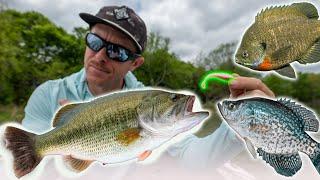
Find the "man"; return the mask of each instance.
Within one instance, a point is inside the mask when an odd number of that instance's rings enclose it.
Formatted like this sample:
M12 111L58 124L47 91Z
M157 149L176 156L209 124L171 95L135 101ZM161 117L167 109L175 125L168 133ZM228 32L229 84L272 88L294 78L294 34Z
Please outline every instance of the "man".
M141 54L145 48L147 36L146 27L142 19L131 9L125 6L108 6L102 8L95 16L85 13L80 13L80 17L90 25L90 32L86 37L86 48L84 58L84 69L76 73L62 79L48 81L41 85L34 91L29 100L25 109L25 117L22 122L24 127L37 133L43 133L51 128L51 121L54 114L59 107L67 102L73 102L90 100L95 97L115 90L140 88L144 85L137 80L131 72L143 64L144 60ZM216 132L204 139L199 139L191 135L183 142L171 147L167 152L172 156L179 156L183 162L188 163L198 161L205 162L210 161L214 162L225 159L231 158L239 153L242 149L241 142L237 139L232 131L223 124ZM236 97L244 95L255 95L274 96L272 92L259 80L253 78L237 77L230 85L231 97ZM214 150L210 146L217 146ZM231 150L229 154L225 149ZM226 155L223 159L221 154Z
M96 16L85 13L80 13L80 17L90 25L90 32L86 37L86 42L87 46L85 51L84 60L84 68L79 72L65 78L46 82L38 87L33 93L29 100L25 109L25 117L22 122L23 126L29 129L39 133L45 132L51 128L51 120L55 112L60 106L59 101L64 104L66 100L73 102L89 100L94 97L116 90L123 89L142 88L143 84L137 81L135 77L131 72L143 64L144 60L141 54L146 45L147 34L145 25L142 19L131 9L127 7L108 6L101 8Z

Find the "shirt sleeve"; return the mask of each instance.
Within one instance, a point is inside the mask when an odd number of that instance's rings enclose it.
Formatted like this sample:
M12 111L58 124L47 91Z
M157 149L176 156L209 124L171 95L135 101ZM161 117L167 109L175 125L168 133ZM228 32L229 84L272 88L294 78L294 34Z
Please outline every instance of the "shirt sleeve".
M50 129L51 127L51 123L52 113L50 107L50 86L48 82L46 82L35 89L28 101L26 106L24 110L25 112L25 116L23 120L22 121L22 125L29 130L33 131L36 133L42 133Z
M186 167L193 168L204 168L209 166L212 167L218 167L226 162L231 160L244 150L244 146L243 143L229 127L223 122L220 126L215 132L208 136L204 138L199 138L192 134L188 136L181 141L171 146L167 149L167 153L171 156L176 157L180 164Z

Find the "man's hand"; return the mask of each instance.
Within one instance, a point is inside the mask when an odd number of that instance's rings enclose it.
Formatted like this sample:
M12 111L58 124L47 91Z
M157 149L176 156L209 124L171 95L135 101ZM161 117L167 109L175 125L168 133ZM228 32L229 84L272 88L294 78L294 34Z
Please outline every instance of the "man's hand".
M69 103L71 103L66 99L61 99L58 101L61 106L63 106Z
M250 97L255 96L269 97L274 98L275 96L273 92L259 79L255 78L247 77L243 77L236 75L236 77L234 80L233 79L229 85L230 94L230 98L236 98L248 96Z

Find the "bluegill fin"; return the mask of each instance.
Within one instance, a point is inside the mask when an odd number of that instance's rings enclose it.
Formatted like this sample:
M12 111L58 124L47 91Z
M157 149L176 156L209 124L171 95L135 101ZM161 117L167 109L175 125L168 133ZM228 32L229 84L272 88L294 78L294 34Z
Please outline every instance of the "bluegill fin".
M286 77L295 79L296 77L295 71L294 70L290 64L288 64L288 65L276 70L275 71L279 74Z
M287 57L288 54L290 50L293 46L291 45L287 45L287 46L280 48L273 53L272 52L271 59L273 60L277 60L282 59L286 57Z
M304 126L304 130L307 131L317 132L319 128L319 122L316 117L314 113L306 108L299 105L292 101L288 100L284 98L283 100L282 98L277 100L280 103L284 105L293 111L296 115L302 119L302 122Z
M245 142L248 150L253 157L254 158L256 159L257 157L256 151L253 144L252 143L248 138L244 137Z
M299 63L304 64L311 63L315 63L319 61L320 61L320 40L316 41L315 43L307 52L302 58L298 60Z
M70 155L66 156L63 157L64 162L71 171L79 173L83 171L88 168L93 161L91 160L83 160L74 158Z
M318 19L318 13L316 8L313 4L303 2L305 3L293 3L292 5L280 6L272 6L262 10L261 12L256 15L255 20L257 23L262 22L264 22L272 20L279 20L282 16L284 17L288 15L289 14L299 16L301 16L312 19Z
M278 173L285 176L292 176L301 169L302 163L301 159L298 153L290 154L274 154L268 153L264 151L260 148L258 148L257 151L260 156L262 156L263 160L264 160L273 167L276 171Z
M316 7L313 4L305 2L301 2L303 3L294 3L293 2L292 7L295 7L297 9L307 17L311 19L318 19L319 17Z
M65 123L65 115L72 111L75 107L77 107L80 103L76 104L68 104L64 106L63 106L57 111L53 120L53 124L52 122L53 127L56 127L61 125Z
M125 146L127 146L134 142L140 138L140 129L138 128L129 128L121 132L117 135L116 140L120 143Z
M149 157L152 152L151 150L147 150L145 151L138 156L138 161L142 161L146 159L148 157Z

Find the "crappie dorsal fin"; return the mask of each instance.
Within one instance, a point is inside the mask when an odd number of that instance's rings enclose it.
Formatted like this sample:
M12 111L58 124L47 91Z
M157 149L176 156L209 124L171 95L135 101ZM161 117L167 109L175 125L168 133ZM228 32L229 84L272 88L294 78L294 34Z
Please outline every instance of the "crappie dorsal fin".
M93 161L91 160L83 160L74 158L70 155L66 156L64 156L63 159L64 162L71 171L79 173L83 171L88 168Z
M134 142L140 138L140 129L138 128L129 128L123 131L118 134L116 140L122 144L122 145L127 146Z
M318 17L317 8L316 10L315 6L310 3L295 3L291 5L278 6L274 6L268 7L265 9L261 10L261 12L256 15L255 20L257 22L265 22L271 20L278 20L281 18L279 17L284 17L288 15L288 14L292 15L305 17L309 18L313 18L317 19Z
M288 100L284 98L283 100L282 98L277 100L280 103L284 105L290 109L299 117L303 120L304 130L307 131L317 132L319 128L319 122L313 112L292 101Z
M319 61L320 61L320 40L316 41L315 43L307 52L300 60L298 60L299 63L304 64L311 63L315 63Z
M260 156L262 156L263 160L264 160L273 167L276 171L278 173L285 176L293 176L298 171L301 169L302 163L301 159L298 153L292 154L274 154L268 153L264 151L260 148L258 148L257 151Z
M73 104L68 104L62 107L57 111L53 120L53 127L56 127L66 122L62 121L66 115L70 112L81 103L75 103Z
M304 14L306 16L311 19L318 19L319 17L316 7L313 4L305 2L301 2L303 3L294 3L290 6L294 7Z
M275 70L277 73L283 76L294 79L296 78L296 75L294 70L290 64L287 65L279 69Z

